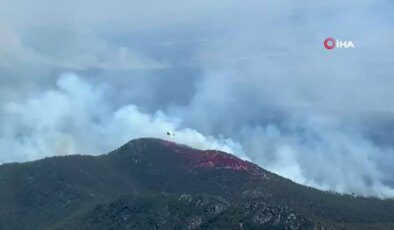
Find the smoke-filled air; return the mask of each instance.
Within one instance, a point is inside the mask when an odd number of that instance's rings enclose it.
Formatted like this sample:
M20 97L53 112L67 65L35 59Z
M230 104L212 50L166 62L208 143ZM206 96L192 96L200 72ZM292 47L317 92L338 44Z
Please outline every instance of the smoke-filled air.
M167 139L201 149L216 149L231 153L296 182L328 191L383 198L394 198L394 58L394 2L388 0L310 1L204 1L193 2L173 0L169 1L72 1L54 2L47 0L35 3L18 0L0 1L0 163L23 162L59 155L80 154L104 154L135 138L148 137ZM322 42L328 37L353 41L355 48L326 51Z

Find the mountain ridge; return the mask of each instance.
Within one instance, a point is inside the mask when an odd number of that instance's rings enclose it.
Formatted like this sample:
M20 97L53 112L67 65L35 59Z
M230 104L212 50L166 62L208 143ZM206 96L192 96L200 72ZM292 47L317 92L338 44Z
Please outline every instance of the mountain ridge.
M27 163L0 165L0 229L177 229L211 229L247 229L335 229L370 229L371 225L374 229L391 229L394 225L394 201L333 194L297 184L268 171L252 163L223 152L211 150L203 151L160 139L142 138L131 141L107 154L96 156L75 155L49 158Z

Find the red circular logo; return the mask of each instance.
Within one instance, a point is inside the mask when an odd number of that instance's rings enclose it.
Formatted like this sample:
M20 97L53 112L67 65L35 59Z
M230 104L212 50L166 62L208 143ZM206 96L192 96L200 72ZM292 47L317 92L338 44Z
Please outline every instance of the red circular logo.
M324 45L326 49L330 50L336 47L336 43L335 39L331 38L327 38L324 42Z

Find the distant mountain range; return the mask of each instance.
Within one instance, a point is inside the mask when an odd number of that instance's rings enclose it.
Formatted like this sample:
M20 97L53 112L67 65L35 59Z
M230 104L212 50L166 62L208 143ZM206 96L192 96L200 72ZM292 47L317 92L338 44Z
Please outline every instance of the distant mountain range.
M217 151L201 151L182 145L158 139L146 138L131 141L118 149L108 154L99 156L86 156L79 155L54 157L32 162L0 165L0 229L166 229L330 229L394 229L394 200L383 200L342 195L326 192L300 185L226 153Z

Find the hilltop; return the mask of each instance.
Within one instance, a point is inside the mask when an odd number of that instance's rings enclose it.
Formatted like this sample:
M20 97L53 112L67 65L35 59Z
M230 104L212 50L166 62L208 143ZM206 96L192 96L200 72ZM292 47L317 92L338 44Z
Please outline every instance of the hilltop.
M160 139L144 138L134 140L107 154L99 156L76 155L49 158L32 162L0 165L0 229L323 229L394 229L394 201L335 194L326 192L300 185L261 168L253 163L242 160L230 154L214 150L203 151Z

